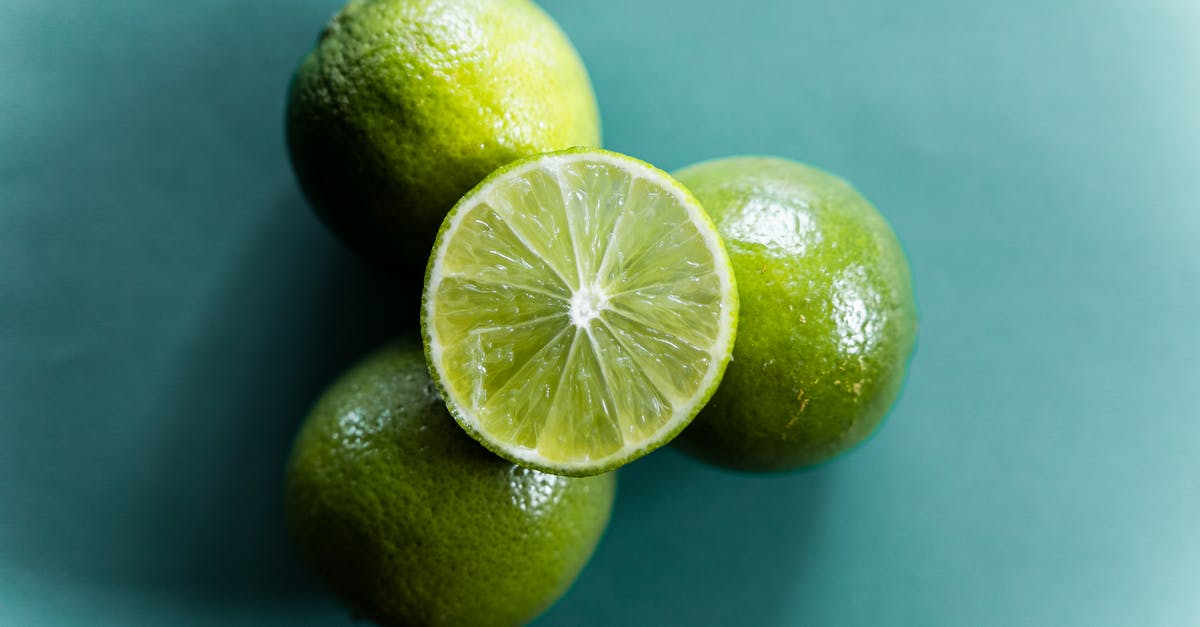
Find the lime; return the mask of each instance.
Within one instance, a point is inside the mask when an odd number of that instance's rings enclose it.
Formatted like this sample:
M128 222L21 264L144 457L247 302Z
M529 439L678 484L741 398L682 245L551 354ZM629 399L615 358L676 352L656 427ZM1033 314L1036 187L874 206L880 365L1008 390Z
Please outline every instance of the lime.
M494 456L464 435L447 413L430 380L419 343L412 341L386 346L347 372L324 393L301 429L289 459L285 497L289 526L299 551L358 614L388 626L511 626L525 624L561 596L588 560L607 523L614 497L615 475L582 479L561 477L519 467Z
M914 345L917 323L911 279L904 253L889 224L865 198L843 180L820 170L782 159L742 157L705 162L679 171L676 176L701 200L723 236L737 276L741 305L738 340L729 369L710 403L679 439L680 447L700 458L730 468L761 471L790 469L824 461L864 440L875 429L898 395Z
M608 151L576 149L529 158L501 168L463 198L445 219L429 262L421 320L431 370L458 424L487 447L516 463L558 474L587 476L615 468L664 444L688 424L715 389L729 359L736 327L737 295L733 274L716 229L695 199L669 175L635 159Z
M600 144L599 115L587 72L569 40L549 16L528 0L357 0L349 3L331 22L297 70L290 89L287 116L287 137L294 169L306 197L324 223L355 250L400 274L411 272L419 279L437 228L452 204L495 168L523 156L575 146Z

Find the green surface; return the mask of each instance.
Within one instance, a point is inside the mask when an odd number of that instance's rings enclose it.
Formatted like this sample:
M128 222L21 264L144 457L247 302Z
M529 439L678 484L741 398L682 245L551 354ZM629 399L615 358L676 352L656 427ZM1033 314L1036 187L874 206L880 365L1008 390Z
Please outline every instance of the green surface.
M517 626L526 624L559 598L586 564L608 522L615 491L615 474L573 480L523 468L494 456L462 433L435 392L419 339L413 338L376 351L341 376L320 398L301 429L289 459L285 495L288 525L298 550L324 579L360 614L390 626Z
M362 0L348 4L323 30L312 52L300 63L289 92L287 139L298 181L323 222L360 253L401 276L420 278L441 219L460 197L496 168L523 156L600 142L600 120L588 75L572 45L553 20L528 0Z
M669 170L728 154L775 154L815 164L846 177L887 214L910 256L922 316L918 354L897 408L871 444L812 472L760 479L712 470L667 449L624 468L611 527L579 581L538 627L633 625L752 626L1178 626L1200 616L1200 459L1195 384L1199 379L1200 231L1196 183L1200 178L1200 8L1190 0L915 0L556 2L544 4L579 48L595 83L609 146ZM389 337L418 307L351 255L306 212L287 162L282 126L287 79L338 1L40 2L0 1L0 579L0 625L351 626L348 615L322 593L290 552L282 533L282 466L300 417L337 373Z
M679 180L695 194L718 227L734 264L742 307L733 359L716 395L678 441L682 449L699 458L732 469L760 471L790 470L826 461L862 442L874 431L899 394L918 328L910 271L902 249L886 219L847 182L827 172L785 159L762 157L732 157L691 165L675 173Z
M445 219L430 257L422 302L421 327L431 371L457 423L487 448L516 463L566 476L589 476L614 470L666 444L688 425L713 394L732 355L737 324L738 295L732 267L715 225L692 195L668 174L628 155L591 148L576 148L518 160L496 171L462 199Z

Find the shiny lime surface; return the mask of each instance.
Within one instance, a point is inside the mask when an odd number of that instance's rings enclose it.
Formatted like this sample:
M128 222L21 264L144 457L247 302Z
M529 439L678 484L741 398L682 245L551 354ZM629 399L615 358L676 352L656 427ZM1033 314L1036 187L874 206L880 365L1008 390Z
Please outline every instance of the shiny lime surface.
M521 156L581 145L600 145L599 115L587 72L567 37L549 16L528 0L354 0L328 24L312 52L300 64L289 92L287 135L293 166L306 196L322 220L354 249L398 274L420 276L438 225L456 200L494 169Z
M678 171L677 178L691 189L718 225L734 266L742 307L734 356L719 389L704 410L678 440L684 451L720 465L745 470L786 470L822 462L858 444L874 430L897 397L914 344L917 320L909 268L899 243L883 216L848 183L824 171L779 158L740 157L702 163Z
M607 523L614 496L615 474L575 480L521 468L494 456L466 436L447 413L428 376L419 342L401 342L379 350L343 375L321 397L297 437L287 471L286 504L289 527L296 546L335 591L359 613L387 626L513 626L525 624L562 595L588 560Z

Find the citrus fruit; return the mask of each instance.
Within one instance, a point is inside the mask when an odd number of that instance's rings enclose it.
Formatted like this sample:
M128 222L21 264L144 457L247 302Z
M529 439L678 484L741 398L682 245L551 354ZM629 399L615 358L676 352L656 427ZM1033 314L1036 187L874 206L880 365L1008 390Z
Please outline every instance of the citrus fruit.
M467 432L501 456L527 466L565 475L590 475L615 468L666 443L688 423L715 389L729 359L736 327L737 295L733 274L717 232L696 200L667 174L633 158L602 150L576 149L527 158L498 170L463 198L448 215L440 231L428 266L421 321L430 368L455 418Z
M304 193L322 221L354 249L400 275L413 272L419 280L437 227L452 204L494 169L518 157L581 145L600 145L599 115L587 72L569 40L551 18L529 0L358 0L349 3L327 26L312 51L301 62L292 81L286 118L288 143L293 166Z
M491 454L465 435L448 415L431 382L419 342L411 341L386 346L348 371L324 393L301 428L289 459L285 497L290 532L300 552L358 614L387 626L509 626L525 624L561 596L590 557L606 525L614 497L615 475L586 478L560 477L517 466Z
M737 276L741 304L738 340L729 369L713 399L677 441L682 449L702 459L730 468L762 471L791 469L824 461L857 444L871 434L898 396L914 346L917 321L910 271L900 244L884 217L848 183L823 171L783 159L743 157L704 162L675 173L703 204L720 230Z

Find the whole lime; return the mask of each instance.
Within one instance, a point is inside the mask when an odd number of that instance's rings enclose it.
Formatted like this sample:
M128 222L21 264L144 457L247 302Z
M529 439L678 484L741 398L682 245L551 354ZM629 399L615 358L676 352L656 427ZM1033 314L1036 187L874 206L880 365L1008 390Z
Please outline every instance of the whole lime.
M285 499L289 528L299 551L347 603L361 615L385 625L460 626L522 625L543 611L564 593L591 555L607 523L614 496L614 474L575 480L527 469L499 459L469 438L455 423L434 391L419 342L403 342L384 348L348 371L325 392L300 430L288 463Z
M438 226L455 201L496 168L522 156L581 145L600 145L599 114L588 75L572 44L551 18L529 0L354 0L335 16L298 68L291 84L286 122L292 164L305 195L322 221L355 250L396 273L421 276Z
M738 333L732 360L714 397L676 442L685 451L701 459L730 468L755 471L788 470L825 461L863 441L876 428L898 396L915 343L917 318L910 272L903 250L887 221L862 195L840 178L811 167L778 158L736 157L696 164L675 174L694 194L713 218L723 238L734 268L741 304Z

